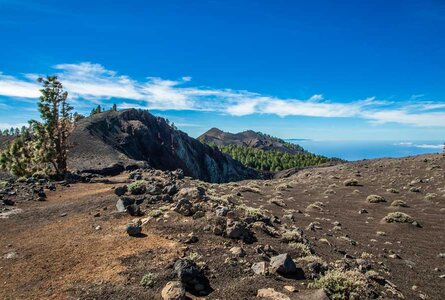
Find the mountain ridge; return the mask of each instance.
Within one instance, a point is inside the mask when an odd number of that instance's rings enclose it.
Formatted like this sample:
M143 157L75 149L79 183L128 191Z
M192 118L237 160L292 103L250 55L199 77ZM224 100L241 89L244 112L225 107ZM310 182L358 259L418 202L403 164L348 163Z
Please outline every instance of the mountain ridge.
M120 164L124 168L135 168L149 165L154 168L164 170L174 170L179 168L183 170L185 175L198 179L211 182L225 182L256 178L260 176L259 172L244 166L240 163L217 149L201 143L197 140L190 137L185 133L170 126L164 118L154 116L145 110L128 109L120 111L109 111L81 120L69 137L70 149L68 156L68 166L71 171L99 171L108 168L114 164Z

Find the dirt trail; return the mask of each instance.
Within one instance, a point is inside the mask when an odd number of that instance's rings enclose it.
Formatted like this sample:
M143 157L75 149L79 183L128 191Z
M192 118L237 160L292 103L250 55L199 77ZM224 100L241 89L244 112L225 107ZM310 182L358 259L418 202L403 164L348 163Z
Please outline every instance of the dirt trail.
M167 259L175 253L175 243L157 236L146 231L147 237L139 239L133 239L127 236L124 230L128 217L122 218L114 214L115 197L110 184L95 183L91 184L77 184L73 187L63 188L55 192L49 192L47 201L39 203L27 202L22 205L23 213L13 218L0 220L0 227L9 229L3 231L0 237L1 256L12 256L12 258L1 260L0 283L0 299L68 299L70 288L87 283L122 283L126 278L120 274L127 269L122 263L123 258L145 251L151 250L164 252L161 257ZM94 213L100 213L101 217L94 217Z

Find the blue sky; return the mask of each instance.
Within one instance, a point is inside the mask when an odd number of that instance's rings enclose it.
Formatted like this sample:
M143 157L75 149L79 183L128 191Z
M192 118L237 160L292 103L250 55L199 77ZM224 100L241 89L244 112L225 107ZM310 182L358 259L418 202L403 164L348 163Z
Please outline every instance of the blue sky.
M193 137L213 126L229 131L258 130L284 138L303 138L323 140L445 140L445 1L409 1L113 1L30 1L0 0L0 127L24 124L28 119L39 117L35 109L39 90L35 80L39 75L58 74L70 94L70 100L79 112L86 113L95 105L147 108L154 113L168 118Z

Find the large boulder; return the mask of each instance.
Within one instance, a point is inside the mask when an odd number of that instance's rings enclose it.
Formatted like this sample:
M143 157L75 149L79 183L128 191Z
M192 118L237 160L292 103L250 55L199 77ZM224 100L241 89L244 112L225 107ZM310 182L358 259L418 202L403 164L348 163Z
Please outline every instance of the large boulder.
M186 299L185 296L185 289L183 285L180 281L169 281L162 290L161 292L161 296L163 300L182 300Z
M271 257L269 269L271 273L277 273L281 275L292 275L296 273L297 273L298 269L296 265L290 256L286 253Z
M193 207L193 205L188 199L184 198L180 200L179 200L174 209L174 211L175 211L185 216L190 216L194 214Z

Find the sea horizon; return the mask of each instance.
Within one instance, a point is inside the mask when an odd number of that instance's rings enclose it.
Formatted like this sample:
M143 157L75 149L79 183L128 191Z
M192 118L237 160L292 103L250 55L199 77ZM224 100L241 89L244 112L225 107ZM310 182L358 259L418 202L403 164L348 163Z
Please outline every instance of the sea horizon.
M443 151L443 141L433 140L412 141L402 140L388 140L374 141L356 140L352 141L338 140L323 140L301 139L293 138L284 140L288 142L300 145L306 150L316 154L332 157L340 158L345 160L352 161L367 159L386 158L398 158L402 157L433 153L439 153Z

